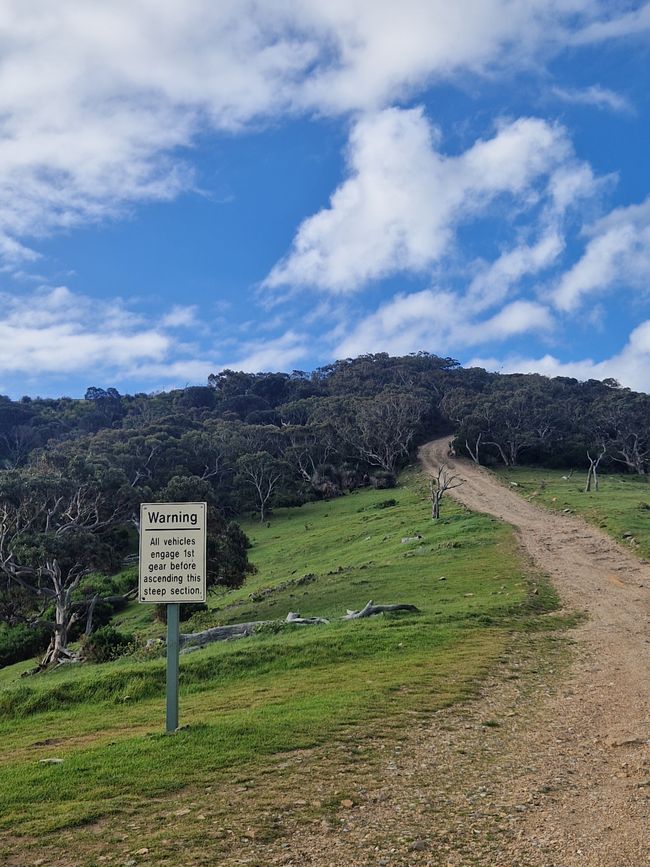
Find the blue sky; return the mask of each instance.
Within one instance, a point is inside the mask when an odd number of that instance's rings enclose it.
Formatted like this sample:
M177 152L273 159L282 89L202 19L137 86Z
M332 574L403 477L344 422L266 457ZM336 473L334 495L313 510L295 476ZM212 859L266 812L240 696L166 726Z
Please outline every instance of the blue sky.
M400 354L424 350L497 370L616 379L638 390L650 389L650 3L567 0L325 0L110 0L5 0L1 5L0 110L0 393L81 396L90 384L134 393L201 383L224 366L248 370L309 370L337 359L378 351Z

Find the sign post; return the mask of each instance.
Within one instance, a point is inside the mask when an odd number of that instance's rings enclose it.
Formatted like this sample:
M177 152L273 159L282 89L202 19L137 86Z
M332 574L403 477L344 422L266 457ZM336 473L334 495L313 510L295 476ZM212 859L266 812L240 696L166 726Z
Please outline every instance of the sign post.
M166 733L175 732L178 727L179 709L178 687L179 683L179 605L171 602L167 607L167 660L166 683Z
M182 602L206 602L206 503L174 503L154 504L146 503L141 505L140 518L139 578L139 601L143 603L167 604L167 662L166 729L168 733L176 731L178 727L179 635L179 607Z

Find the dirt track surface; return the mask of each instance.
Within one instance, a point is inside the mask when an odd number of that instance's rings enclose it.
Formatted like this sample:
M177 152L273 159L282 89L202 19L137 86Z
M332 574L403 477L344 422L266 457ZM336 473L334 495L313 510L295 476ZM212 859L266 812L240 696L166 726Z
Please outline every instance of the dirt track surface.
M578 651L575 662L556 693L545 698L539 712L540 728L512 740L512 758L523 769L508 783L513 791L540 791L547 796L524 812L514 842L491 864L594 865L605 867L639 867L650 864L650 568L595 528L574 517L550 513L531 504L473 463L449 457L446 439L425 445L419 457L428 471L443 463L466 481L450 493L470 509L493 515L517 527L520 544L540 569L549 574L566 607L585 611L589 617L576 632Z

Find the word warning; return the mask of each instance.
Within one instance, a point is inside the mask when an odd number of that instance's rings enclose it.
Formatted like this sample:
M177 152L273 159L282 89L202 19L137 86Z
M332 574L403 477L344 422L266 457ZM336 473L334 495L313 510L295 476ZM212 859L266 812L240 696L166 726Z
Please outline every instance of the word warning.
M139 602L159 603L206 602L206 503L176 503L154 504L141 504L140 520L139 577Z

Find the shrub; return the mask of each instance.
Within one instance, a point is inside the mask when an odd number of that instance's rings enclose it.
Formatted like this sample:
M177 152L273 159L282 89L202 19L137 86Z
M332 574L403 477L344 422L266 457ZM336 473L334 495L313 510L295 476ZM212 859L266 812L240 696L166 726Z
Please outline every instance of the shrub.
M377 502L374 506L374 508L379 510L392 507L397 505L397 500L393 498L388 499Z
M197 602L195 603L180 603L179 618L179 622L185 622L191 619L195 613L200 612L207 611L208 607L206 603ZM167 605L163 603L155 605L155 619L165 624L167 623Z
M377 470L371 475L369 477L370 484L376 489L384 489L396 487L396 478L394 474L383 470Z
M28 659L45 650L49 640L49 629L45 626L30 627L23 624L11 626L0 622L0 668L5 666Z
M136 645L136 640L133 634L120 632L109 624L98 629L84 640L83 655L89 661L100 663L113 660L132 651Z

